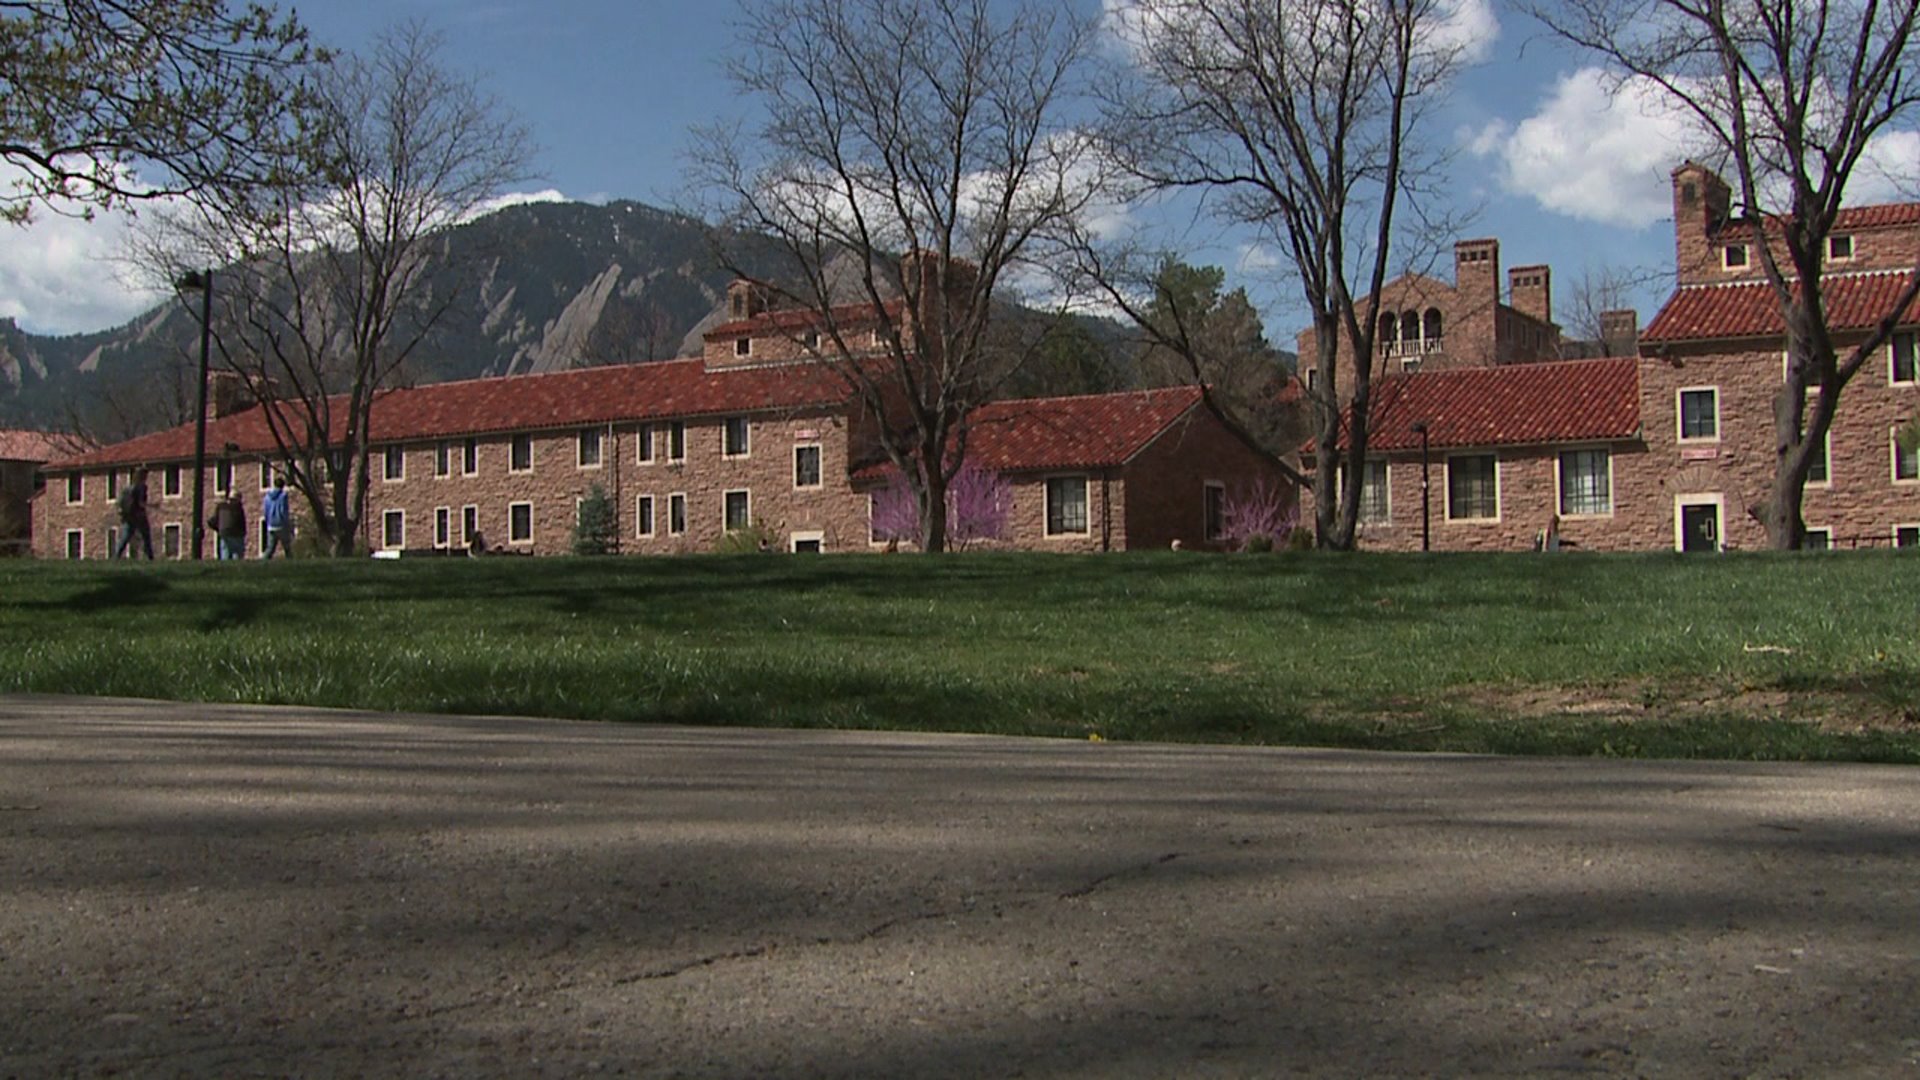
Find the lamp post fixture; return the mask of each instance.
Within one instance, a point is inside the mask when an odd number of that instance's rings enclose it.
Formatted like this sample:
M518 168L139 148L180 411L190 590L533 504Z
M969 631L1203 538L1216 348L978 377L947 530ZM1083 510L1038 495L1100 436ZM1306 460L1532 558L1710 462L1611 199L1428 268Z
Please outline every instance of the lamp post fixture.
M1422 476L1421 482L1422 500L1422 552L1430 552L1429 446L1429 431L1427 421L1421 420L1412 424L1410 429L1420 435Z
M198 378L198 407L195 423L195 456L194 460L192 558L197 561L203 559L205 528L204 496L206 457L206 423L210 350L210 320L213 285L212 270L185 273L176 283L176 287L184 291L198 290L202 293L201 338Z

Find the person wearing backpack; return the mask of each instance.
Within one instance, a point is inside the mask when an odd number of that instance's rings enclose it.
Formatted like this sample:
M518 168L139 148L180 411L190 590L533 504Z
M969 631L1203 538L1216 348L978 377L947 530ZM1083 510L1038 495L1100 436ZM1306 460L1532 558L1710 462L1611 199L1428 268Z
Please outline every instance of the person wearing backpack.
M209 523L217 538L217 559L222 560L243 560L247 527L246 516L242 502L236 493L228 490L217 504Z
M116 501L116 508L121 525L119 540L114 552L114 559L126 558L132 539L136 534L140 537L148 560L155 560L147 511L147 469L141 468L135 471L131 482L120 493Z
M283 476L275 475L272 488L263 494L261 517L268 534L266 546L263 551L263 559L271 559L276 550L284 549L286 557L291 557L291 520L288 494Z

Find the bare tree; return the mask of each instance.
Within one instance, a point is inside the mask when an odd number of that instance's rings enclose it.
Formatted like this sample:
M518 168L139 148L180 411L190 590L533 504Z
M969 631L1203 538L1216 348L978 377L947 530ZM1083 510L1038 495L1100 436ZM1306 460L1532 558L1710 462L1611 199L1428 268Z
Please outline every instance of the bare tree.
M1363 459L1367 445L1379 293L1412 214L1401 216L1438 160L1419 139L1423 117L1457 68L1465 50L1437 0L1130 0L1114 8L1120 34L1127 47L1128 70L1112 92L1110 145L1133 177L1152 191L1196 190L1206 194L1219 217L1260 230L1280 251L1311 317L1315 354L1300 359L1318 372L1311 398L1316 430L1316 540L1322 547L1353 547L1362 484L1336 485L1344 458ZM1355 367L1343 449L1338 361L1344 342Z
M316 527L339 555L352 552L369 484L369 431L375 399L402 379L405 363L447 310L464 294L486 254L454 264L444 233L524 174L529 142L524 131L472 82L440 66L438 38L416 24L389 31L363 56L343 56L315 83L325 117L301 153L315 183L274 189L227 213L172 217L149 236L146 262L168 273L195 263L215 267L215 319L222 362L245 378L264 411L291 484L304 495Z
M302 80L322 53L308 47L306 32L295 19L254 3L235 13L223 0L0 0L0 158L21 173L11 190L0 190L0 219L23 224L37 205L84 213L137 200L186 195L220 201L277 181L283 152L311 101Z
M878 446L905 477L919 508L926 552L947 548L946 488L966 458L967 415L1012 374L1037 342L995 330L995 307L1019 275L1044 265L1049 238L1093 197L1081 168L1084 143L1067 125L1091 28L1043 0L772 0L748 8L731 71L740 88L764 106L766 119L752 135L710 130L694 153L695 180L718 198L718 238L740 229L773 237L779 266L761 282L779 304L810 312L816 359L878 419ZM737 276L752 278L741 252L721 245L721 259ZM865 335L881 315L878 347Z
M1598 55L1620 81L1657 87L1689 116L1708 156L1730 163L1735 176L1737 224L1750 231L1757 260L1787 329L1787 378L1774 399L1774 476L1763 503L1751 508L1775 549L1799 548L1805 540L1802 506L1807 473L1831 426L1843 388L1890 335L1898 318L1920 293L1920 261L1898 296L1875 319L1869 332L1843 351L1830 325L1821 269L1846 189L1868 160L1875 138L1917 115L1920 95L1913 38L1920 0L1564 0L1534 11L1557 35ZM1920 174L1920 164L1909 163L1908 181Z

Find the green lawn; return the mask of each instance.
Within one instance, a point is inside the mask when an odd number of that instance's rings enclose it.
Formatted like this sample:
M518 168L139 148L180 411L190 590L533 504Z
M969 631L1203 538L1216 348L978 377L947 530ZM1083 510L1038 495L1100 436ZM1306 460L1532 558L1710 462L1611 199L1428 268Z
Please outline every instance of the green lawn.
M173 565L0 561L0 689L433 711L533 714L630 721L996 732L1055 736L1538 753L1920 761L1920 559L1866 552L1799 556L1205 556L705 557L678 559L469 559Z

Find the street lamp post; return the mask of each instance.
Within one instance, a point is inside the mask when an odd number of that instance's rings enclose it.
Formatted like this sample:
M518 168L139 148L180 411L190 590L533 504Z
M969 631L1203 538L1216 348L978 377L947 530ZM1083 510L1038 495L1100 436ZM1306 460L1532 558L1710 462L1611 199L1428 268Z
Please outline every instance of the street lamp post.
M195 456L194 461L192 559L203 560L205 525L204 488L205 484L207 403L209 377L211 300L213 291L212 270L185 273L176 284L181 290L199 290L202 294L201 341L198 378L198 408L195 423Z
M1429 431L1427 421L1416 421L1410 429L1419 434L1421 442L1421 454L1422 476L1421 482L1422 500L1422 552L1430 552L1430 509L1429 486Z

